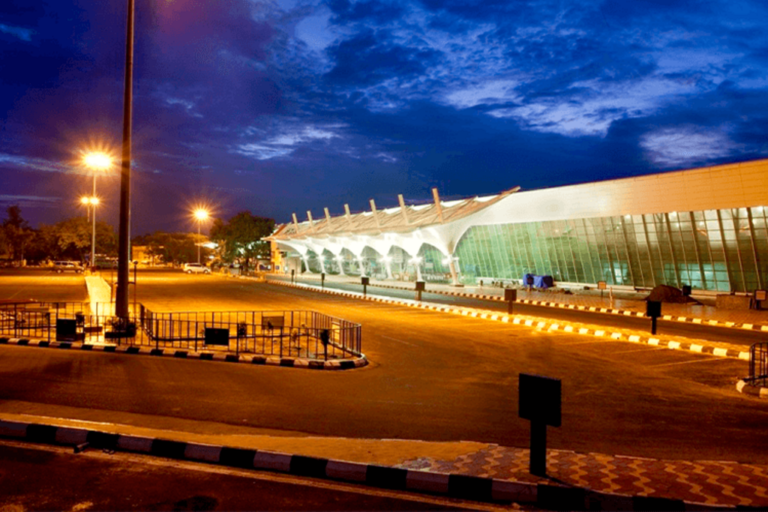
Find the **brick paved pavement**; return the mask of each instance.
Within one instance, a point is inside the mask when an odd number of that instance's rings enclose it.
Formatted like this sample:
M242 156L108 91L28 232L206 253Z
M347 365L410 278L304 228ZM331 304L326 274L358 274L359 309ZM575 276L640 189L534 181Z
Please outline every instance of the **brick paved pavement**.
M528 472L529 450L488 444L487 448L449 460L420 457L403 462L397 466L406 469L458 474L523 482L542 483L546 482L589 489L601 492L683 500L689 502L713 505L768 507L768 465L741 464L734 462L661 460L593 453L581 453L559 450L548 450L547 462L549 479L533 476Z

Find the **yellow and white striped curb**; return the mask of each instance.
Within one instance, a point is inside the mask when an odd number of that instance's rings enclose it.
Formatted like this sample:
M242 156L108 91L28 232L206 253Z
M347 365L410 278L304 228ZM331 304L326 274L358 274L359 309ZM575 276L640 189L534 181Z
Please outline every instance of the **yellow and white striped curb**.
M268 280L267 283L358 299L417 308L439 312L449 313L476 318L515 324L534 328L541 331L575 333L600 337L609 337L618 341L626 341L668 348L674 350L690 351L717 356L749 360L749 352L678 341L663 340L651 337L647 338L639 335L629 335L619 332L610 332L603 329L586 328L569 325L563 325L558 321L550 321L510 315L461 307L456 307L405 299L397 299L388 297L352 292L297 283L293 283L276 280Z

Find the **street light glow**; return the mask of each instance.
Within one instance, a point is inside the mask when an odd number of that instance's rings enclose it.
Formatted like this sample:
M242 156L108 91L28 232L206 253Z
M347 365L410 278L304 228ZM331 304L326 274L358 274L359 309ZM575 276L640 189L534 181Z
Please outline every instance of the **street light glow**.
M92 152L85 155L83 159L84 164L89 168L95 170L105 170L109 169L112 165L112 160L110 156L105 153L99 152Z
M206 209L199 208L194 211L194 216L198 221L202 221L208 219L209 217L209 213Z

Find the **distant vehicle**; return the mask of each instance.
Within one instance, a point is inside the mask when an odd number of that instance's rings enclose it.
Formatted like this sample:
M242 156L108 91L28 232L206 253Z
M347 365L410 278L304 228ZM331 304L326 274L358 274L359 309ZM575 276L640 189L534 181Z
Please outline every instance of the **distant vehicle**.
M189 274L194 273L201 273L210 274L211 270L207 267L199 263L186 263L183 267L183 271Z
M117 263L116 261L106 260L99 260L97 259L94 264L94 268L101 269L116 269L117 267Z
M54 263L53 270L57 273L62 273L68 271L78 273L82 273L83 269L78 262L70 261L55 261Z

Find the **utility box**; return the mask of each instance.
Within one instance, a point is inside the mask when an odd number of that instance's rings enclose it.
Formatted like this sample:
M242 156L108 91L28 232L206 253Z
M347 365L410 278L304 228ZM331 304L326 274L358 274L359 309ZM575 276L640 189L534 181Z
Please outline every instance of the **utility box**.
M205 328L205 345L210 345L229 346L229 329L219 328Z
M60 318L56 320L56 341L75 341L78 339L77 326L77 321L74 319L64 319Z

